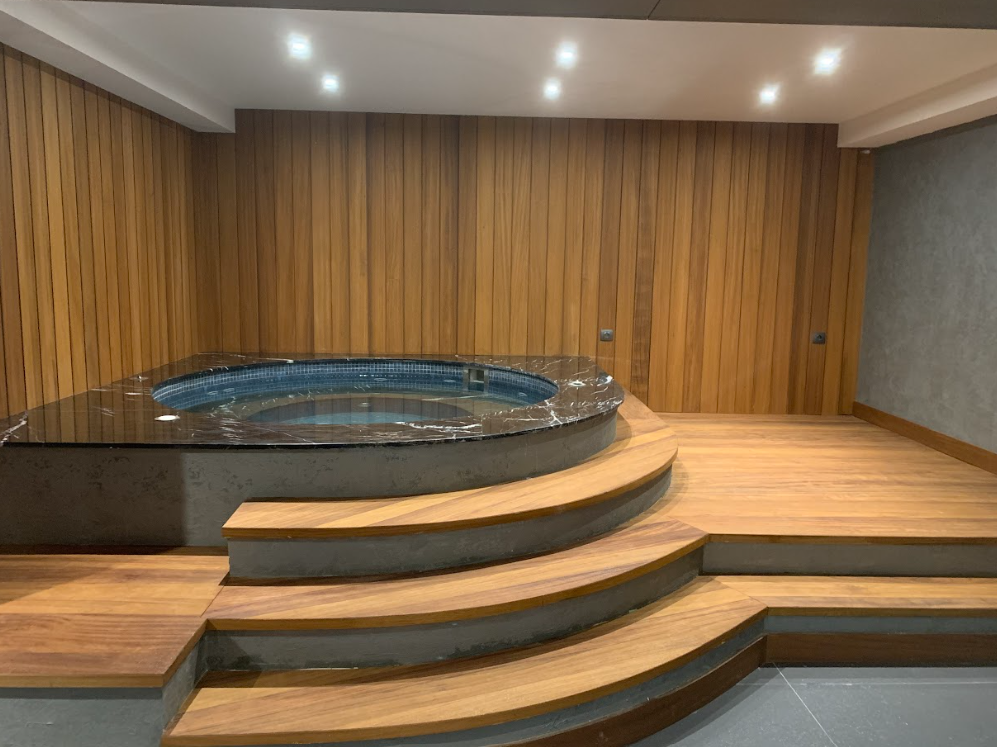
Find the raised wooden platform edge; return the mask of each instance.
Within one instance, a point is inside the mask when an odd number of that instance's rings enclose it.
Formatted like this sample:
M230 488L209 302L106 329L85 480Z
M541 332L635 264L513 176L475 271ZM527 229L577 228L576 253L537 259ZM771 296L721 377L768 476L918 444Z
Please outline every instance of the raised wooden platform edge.
M886 429L967 463L997 475L997 453L958 439L895 415L856 401L853 405L854 416L879 427Z

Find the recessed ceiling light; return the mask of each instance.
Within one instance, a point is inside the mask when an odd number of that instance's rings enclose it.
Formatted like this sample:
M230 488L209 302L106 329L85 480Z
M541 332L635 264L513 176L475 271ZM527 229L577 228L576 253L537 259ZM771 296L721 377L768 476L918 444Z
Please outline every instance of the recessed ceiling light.
M339 91L340 85L338 76L331 74L327 74L323 76L321 84L324 91L331 93L335 93Z
M829 75L835 72L839 66L841 61L841 49L825 49L814 58L814 73L821 75Z
M759 102L765 105L772 105L778 100L779 94L779 86L774 84L764 86L759 93Z
M179 415L166 414L168 415L162 415L155 418L155 420L165 422L173 421L179 419Z
M555 57L557 65L562 68L569 69L573 68L577 62L578 58L578 53L577 46L572 42L564 42L557 49Z
M287 42L289 55L295 59L305 60L310 58L312 53L310 40L308 38L298 34L289 34Z
M559 98L561 94L561 84L559 80L551 78L546 81L544 85L543 92L544 97L550 100L555 100Z

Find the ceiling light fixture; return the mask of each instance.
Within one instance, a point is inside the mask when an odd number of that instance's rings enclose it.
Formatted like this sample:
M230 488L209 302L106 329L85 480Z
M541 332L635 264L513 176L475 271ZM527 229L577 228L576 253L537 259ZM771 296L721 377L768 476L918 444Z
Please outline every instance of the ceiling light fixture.
M777 85L771 84L763 87L759 93L759 101L764 105L772 105L778 100L780 87Z
M289 34L287 42L289 55L294 59L305 60L310 58L312 52L310 40L308 38L298 34Z
M338 76L331 74L327 74L323 76L321 84L324 91L331 93L339 93L340 85Z
M821 75L829 75L835 72L839 67L841 60L841 49L825 49L814 58L814 73Z
M544 83L543 96L549 100L555 100L559 98L562 90L560 81L556 79L550 78Z
M578 60L578 53L577 46L572 42L563 42L557 49L555 57L557 65L562 68L566 69L570 69L574 67Z

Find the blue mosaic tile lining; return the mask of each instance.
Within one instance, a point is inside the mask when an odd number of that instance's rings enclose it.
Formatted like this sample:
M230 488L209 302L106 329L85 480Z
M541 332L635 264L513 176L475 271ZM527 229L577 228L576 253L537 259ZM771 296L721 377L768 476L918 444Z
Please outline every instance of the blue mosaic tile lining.
M558 392L558 386L553 382L536 374L498 367L468 365L463 362L378 359L361 360L327 360L262 363L219 370L207 370L170 379L155 387L152 394L159 403L175 409L186 410L212 403L260 395L327 389L363 391L451 391L456 394L469 391L465 385L465 373L470 368L487 370L487 392L531 404L550 398Z

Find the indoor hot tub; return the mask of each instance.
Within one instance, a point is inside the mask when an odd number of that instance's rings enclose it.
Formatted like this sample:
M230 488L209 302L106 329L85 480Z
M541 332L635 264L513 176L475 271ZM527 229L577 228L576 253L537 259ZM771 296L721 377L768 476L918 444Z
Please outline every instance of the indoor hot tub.
M220 528L241 502L252 499L374 497L455 491L516 480L564 469L597 453L613 441L623 389L589 359L574 357L465 357L329 358L295 355L284 357L202 354L14 416L0 426L0 493L19 499L0 503L0 542L15 544L78 544L221 545Z

